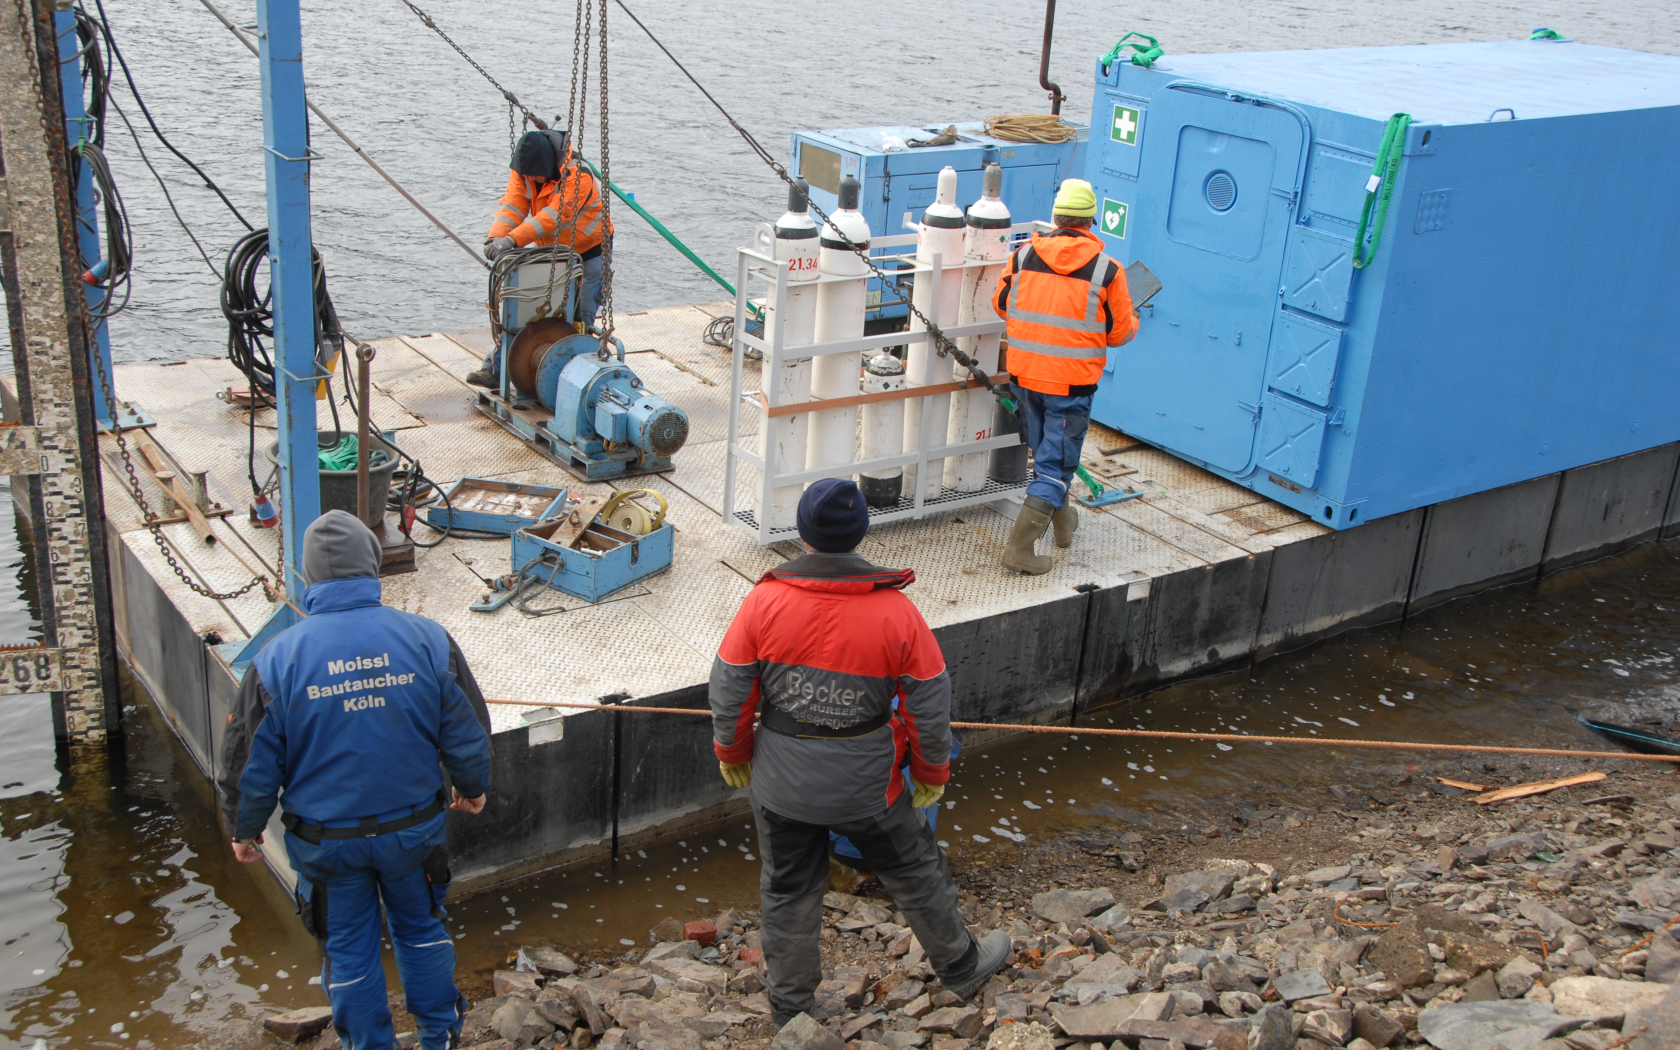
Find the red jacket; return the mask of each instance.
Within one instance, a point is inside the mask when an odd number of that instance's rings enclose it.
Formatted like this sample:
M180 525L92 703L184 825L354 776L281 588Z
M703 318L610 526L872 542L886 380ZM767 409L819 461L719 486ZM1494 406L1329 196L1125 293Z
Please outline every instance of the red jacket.
M722 642L709 680L716 756L727 764L754 761L753 801L786 818L822 825L876 816L897 800L904 787L898 769L908 760L911 777L924 784L943 785L949 778L951 687L942 654L923 617L901 589L915 579L912 571L877 568L856 554L810 553L767 572L743 603ZM763 714L770 722L755 727L754 714Z

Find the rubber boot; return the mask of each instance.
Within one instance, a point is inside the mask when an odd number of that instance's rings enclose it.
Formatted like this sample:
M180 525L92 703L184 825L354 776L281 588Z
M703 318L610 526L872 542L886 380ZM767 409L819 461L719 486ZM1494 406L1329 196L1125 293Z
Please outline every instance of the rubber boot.
M1078 511L1070 497L1052 514L1052 522L1055 547L1066 548L1070 547L1079 524Z
M1049 526L1054 509L1047 501L1035 496L1028 496L1016 518L1002 558L1002 566L1009 570L1030 575L1040 575L1048 572L1052 566L1051 557L1034 554L1034 545Z
M973 971L943 979L944 988L962 999L967 999L980 989L989 978L1003 968L1010 958L1012 947L1009 935L1002 930L994 930L978 941Z

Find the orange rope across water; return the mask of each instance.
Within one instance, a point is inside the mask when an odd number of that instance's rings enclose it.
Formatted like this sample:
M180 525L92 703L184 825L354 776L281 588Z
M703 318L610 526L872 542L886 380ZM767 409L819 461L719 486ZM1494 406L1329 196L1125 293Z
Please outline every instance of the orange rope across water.
M1459 753L1476 753L1610 759L1680 763L1680 756L1651 755L1632 752L1510 747L1483 745L1364 740L1332 738L1096 728L1079 726L1064 726L952 721L952 728L1211 742L1256 743ZM531 708L541 707L711 717L711 710L703 709L556 702L536 703L506 700L486 700L486 703Z

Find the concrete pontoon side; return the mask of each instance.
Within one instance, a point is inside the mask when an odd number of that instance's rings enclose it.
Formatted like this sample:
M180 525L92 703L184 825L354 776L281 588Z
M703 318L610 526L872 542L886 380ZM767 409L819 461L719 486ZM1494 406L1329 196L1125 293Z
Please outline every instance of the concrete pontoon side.
M1336 531L1116 432L1094 427L1084 457L1097 476L1134 483L1145 496L1082 515L1075 544L1044 578L1010 576L996 562L1010 520L986 508L873 531L862 552L876 562L917 569L909 594L931 623L951 670L960 720L1047 723L1180 680L1260 660L1355 627L1385 622L1485 588L1520 583L1680 531L1680 445L1670 445ZM541 618L467 612L483 589L473 575L507 572L507 543L453 539L419 557L420 572L385 579L387 603L439 619L460 641L488 697L530 704L493 708L493 798L484 818L450 818L455 870L465 884L481 886L682 830L741 809L745 799L717 777L708 719L595 711L553 715L543 703L612 701L701 709L716 643L754 579L795 552L785 543L762 549L720 519L727 356L699 342L709 309L684 307L621 318L620 327L648 386L690 412L694 435L672 474L617 483L617 488L656 487L669 501L678 533L674 568L594 607L552 592L538 601L566 611ZM257 592L223 602L198 596L175 579L110 469L115 450L107 445L108 515L121 651L205 774L211 775L238 683L214 642L235 642L256 632L273 607ZM379 340L374 418L440 482L462 475L577 485L472 409L473 393L456 378L476 362L484 332ZM210 470L214 497L242 508L246 421L212 394L236 378L224 361L120 368L118 384L157 414L156 440L186 467ZM179 562L201 583L224 590L247 579L225 547L272 566L275 538L232 515L214 525L220 543L206 548L184 524L163 528ZM278 835L270 838L271 859L285 873Z

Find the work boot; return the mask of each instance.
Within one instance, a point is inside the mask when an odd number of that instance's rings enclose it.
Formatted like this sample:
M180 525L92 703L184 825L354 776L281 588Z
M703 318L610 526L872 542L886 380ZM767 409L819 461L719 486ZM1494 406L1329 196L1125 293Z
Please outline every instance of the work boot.
M1011 955L1012 947L1009 935L1002 930L994 930L978 941L978 950L972 971L942 979L945 989L964 999L970 998L994 974L1004 967Z
M466 383L488 389L497 389L500 385L499 378L493 373L484 369L475 369L465 376Z
M1049 526L1054 509L1047 501L1035 496L1027 496L1017 516L1002 558L1002 566L1009 570L1030 575L1040 575L1048 572L1052 566L1051 557L1034 554L1034 545Z
M1078 512L1071 498L1068 498L1061 507L1055 510L1052 516L1052 522L1055 546L1059 548L1070 548L1079 523Z

